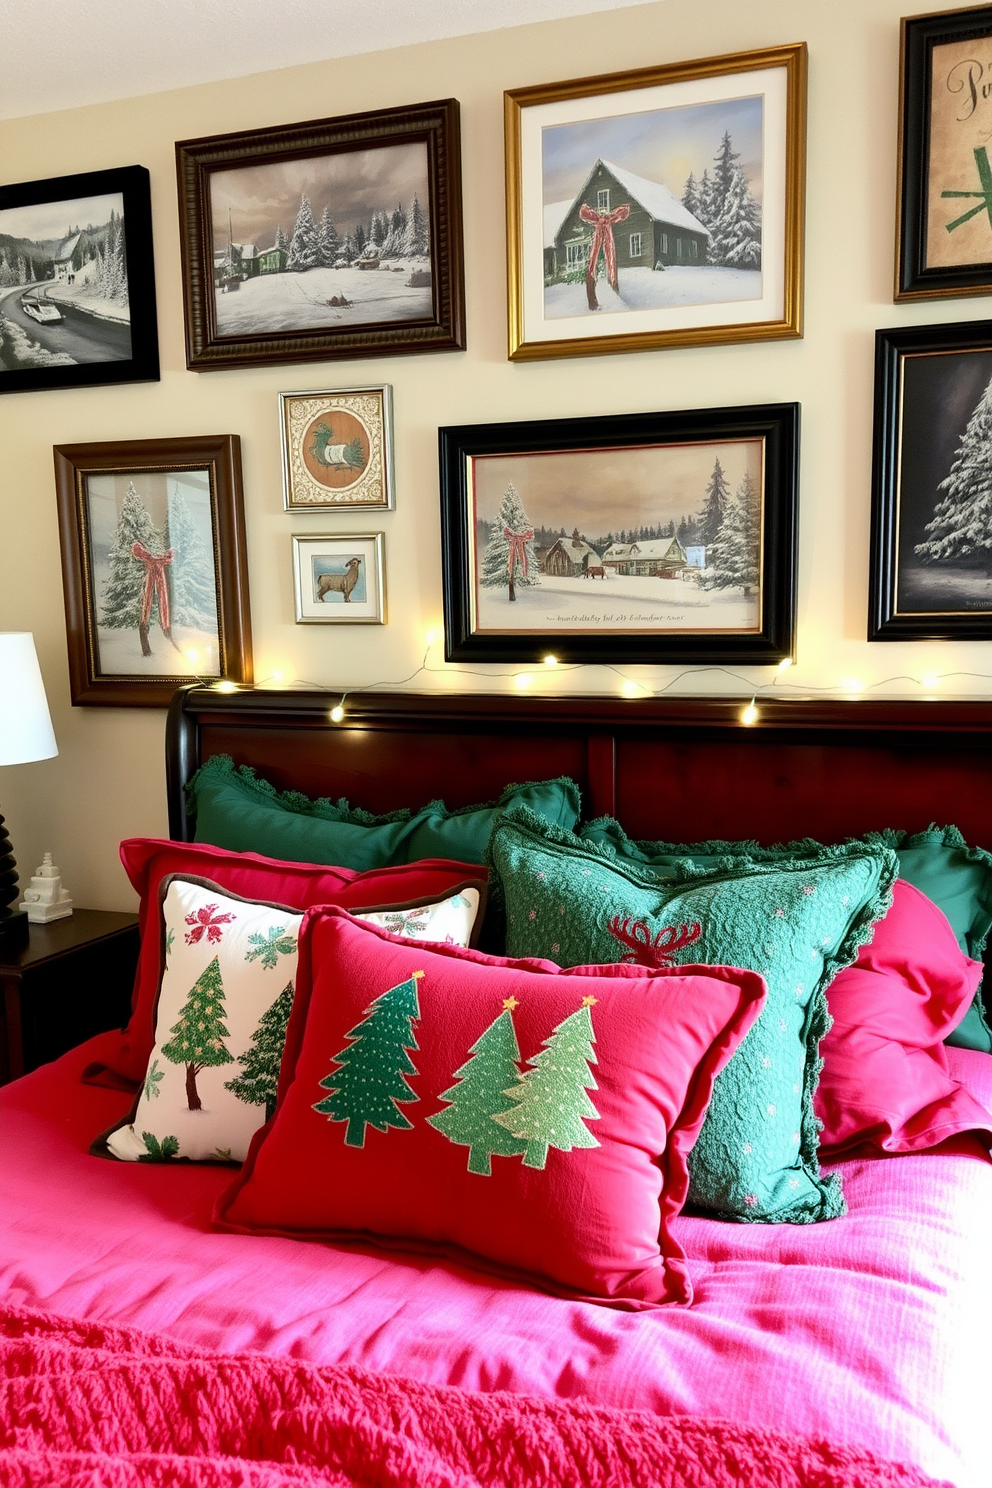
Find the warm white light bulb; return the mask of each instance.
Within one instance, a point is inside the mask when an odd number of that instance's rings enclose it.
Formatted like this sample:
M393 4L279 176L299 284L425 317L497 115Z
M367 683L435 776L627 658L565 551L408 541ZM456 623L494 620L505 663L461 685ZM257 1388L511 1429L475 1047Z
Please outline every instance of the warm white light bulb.
M232 693L237 691L237 684L227 679L223 679L214 684L214 690L223 693Z
M627 698L636 698L641 694L642 690L641 685L629 678L623 682L622 691Z
M342 705L338 704L333 707L330 711L329 716L332 722L339 723L344 719L345 711Z
M786 657L778 664L777 671L781 673L789 669L794 664L793 657Z
M927 674L922 677L921 682L922 686L928 691L933 691L938 687L940 678L935 674Z
M185 650L184 654L186 659L192 666L197 666L199 659L199 653L195 648L190 647Z
M847 678L842 681L842 687L852 700L857 700L865 690L863 682L859 679L855 678Z
M752 726L758 721L759 713L753 697L751 701L743 710L740 715L740 720L743 725L748 726Z
M516 687L520 690L526 690L532 685L533 681L532 675L528 673L520 673L514 679Z
M552 654L546 654L543 659L544 665L547 667L554 667L558 665L558 658Z
M425 640L427 648L430 649L434 646L437 636L435 631L432 629L426 632Z

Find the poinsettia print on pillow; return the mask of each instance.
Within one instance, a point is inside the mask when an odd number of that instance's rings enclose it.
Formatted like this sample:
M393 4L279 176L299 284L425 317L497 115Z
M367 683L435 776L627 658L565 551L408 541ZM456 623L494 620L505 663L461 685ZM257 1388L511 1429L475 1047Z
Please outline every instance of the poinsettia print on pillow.
M243 1161L253 1134L274 1111L280 1066L293 999L300 914L287 907L233 896L207 880L170 876L161 883L164 966L156 1014L155 1044L132 1117L105 1138L106 1149L121 1160ZM410 938L465 946L471 938L481 900L479 887L465 884L443 899L425 904L404 904L366 911L357 916Z
M687 1154L698 1134L715 1077L754 1023L765 995L765 982L754 972L723 967L647 968L626 963L562 969L546 960L506 960L455 947L413 944L331 907L310 909L301 927L298 990L288 1033L275 1116L254 1138L246 1164L214 1212L221 1228L307 1239L342 1240L438 1254L556 1292L633 1308L692 1300L688 1266L670 1225L688 1190Z

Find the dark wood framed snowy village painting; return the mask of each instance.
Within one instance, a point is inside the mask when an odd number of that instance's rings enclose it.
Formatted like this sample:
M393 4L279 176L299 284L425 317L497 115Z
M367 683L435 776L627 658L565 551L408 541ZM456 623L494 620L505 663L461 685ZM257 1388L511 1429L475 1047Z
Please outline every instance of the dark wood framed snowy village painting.
M801 336L805 168L806 47L797 45L521 89L505 93L509 334L510 359L531 359Z
M992 321L881 329L876 334L872 524L868 640L992 639Z
M792 655L794 645L799 422L797 403L733 408L452 427L440 429L443 579L446 659L530 663L552 653L559 661L581 663L775 663Z
M465 345L459 120L458 101L450 100L182 142L177 147L188 367L197 369L458 349Z
M0 186L0 393L159 380L159 363L148 171L139 165Z
M253 676L246 545L239 438L235 435L60 445L54 451L72 703L86 705L167 706L178 686L191 682L251 683Z

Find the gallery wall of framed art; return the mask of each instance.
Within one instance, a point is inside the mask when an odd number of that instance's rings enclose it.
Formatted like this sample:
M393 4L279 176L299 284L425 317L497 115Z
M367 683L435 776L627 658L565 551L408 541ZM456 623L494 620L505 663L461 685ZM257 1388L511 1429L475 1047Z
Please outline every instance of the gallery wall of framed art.
M981 264L992 261L992 226L982 209L949 233L948 225L981 205L980 140L966 141L963 162L934 177L944 237L956 253L967 232L978 281L967 295L942 263L926 299L895 300L896 234L914 158L905 118L927 118L901 33L913 10L898 0L838 0L831 6L713 0L700 7L647 4L346 58L315 57L299 67L0 122L0 186L20 187L137 166L147 173L150 249L138 256L154 287L160 380L61 384L57 363L40 366L38 387L0 401L0 627L34 631L62 752L52 764L16 772L13 830L25 856L40 862L51 832L67 842L62 868L93 883L93 903L120 901L114 843L137 828L160 832L161 707L73 707L52 448L197 439L221 432L239 439L255 685L404 686L425 690L723 694L749 702L754 691L871 697L992 694L981 641L948 621L945 634L868 640L869 603L882 561L872 547L873 459L892 431L876 433L875 342L878 330L901 335L950 326L944 350L920 359L936 378L955 356L979 364L952 339L992 315ZM445 591L438 430L650 419L796 404L801 408L794 600L794 665L780 674L777 662L620 656L545 666L549 637L517 628L514 660L445 659ZM557 579L575 600L629 581L716 603L717 593L649 555L655 574L597 577L618 530L636 545L676 541L690 570L715 455L690 494L642 471L608 523L574 503L544 515L519 491L539 565L569 557L577 528L579 565ZM397 301L419 294L436 326L433 218L425 211L428 252L392 255L431 188L434 146L408 132L410 111L456 99L461 188L460 252L463 292L448 347L402 349L425 325L396 316ZM384 624L336 620L355 600L326 585L316 623L298 622L293 538L348 544L381 536ZM760 231L762 298L772 264L794 265L792 309L774 308L783 333L744 340L758 298L682 303L684 345L654 334L670 308L633 304L641 281L672 294L706 270L713 284L755 286L756 265L720 263L731 226L745 258ZM531 170L543 217L519 257L536 268L541 334L520 330L538 353L509 358L508 228L517 199L507 183L506 95L540 128L520 157L522 207ZM74 236L86 281L110 231L111 215L94 209L0 233L0 320ZM351 182L377 192L329 213L344 266L288 264L293 237L327 233L320 186L335 153ZM932 485L946 480L984 391L975 380L960 393ZM644 101L655 88L678 148L644 159ZM181 207L175 145L207 147L189 176L211 219ZM263 325L252 305L264 276L288 297L287 324ZM746 59L775 54L793 69L777 104ZM721 173L732 188L730 217L719 230L698 197ZM296 397L317 402L292 452L284 454L284 411ZM769 238L774 216L805 192L805 231ZM386 165L411 144L423 155L407 185ZM960 7L923 16L957 45ZM544 316L545 294L579 300L578 314ZM157 659L163 637L152 592L147 640ZM916 498L903 478L888 503L903 515ZM22 336L39 347L52 333L27 314ZM201 305L193 323L185 298L196 263ZM926 529L945 493L929 491L918 512ZM615 489L616 473L600 463L593 496ZM345 571L357 552L328 554L328 577ZM252 187L282 179L252 216ZM117 629L103 650L129 635L141 657L140 627ZM390 388L380 419L358 404ZM637 75L629 114L615 80ZM574 110L597 105L584 142ZM187 327L207 361L187 365ZM979 33L968 39L984 68L992 59ZM544 168L544 126L561 157ZM723 469L734 502L744 474ZM548 342L569 339L568 355L545 355ZM805 96L804 167L796 109ZM606 227L612 227L616 286L611 282ZM91 796L106 803L99 821L82 804ZM591 310L587 280L599 230ZM124 202L125 243L138 242ZM145 699L159 682L134 683Z

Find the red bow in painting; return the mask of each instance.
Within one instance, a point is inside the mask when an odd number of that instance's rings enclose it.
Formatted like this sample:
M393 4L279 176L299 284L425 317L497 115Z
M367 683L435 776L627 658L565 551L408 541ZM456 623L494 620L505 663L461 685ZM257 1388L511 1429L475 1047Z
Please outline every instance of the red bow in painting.
M526 545L534 536L533 528L521 533L515 533L504 527L504 536L508 541L509 545L508 558L508 574L511 582L519 561L522 576L526 577L528 573L528 562Z
M616 248L613 233L614 225L628 219L631 205L624 203L610 212L600 212L583 202L579 214L582 220L594 226L594 232L588 264L588 278L594 281L597 262L600 250L604 256L608 280L615 292L618 287Z
M168 634L170 623L169 598L165 572L166 567L173 561L174 550L170 549L162 555L153 555L139 540L132 545L132 553L145 567L145 581L142 599L140 625L146 629L149 622L153 598L158 597L160 623L164 632Z

